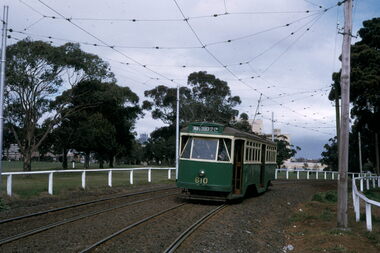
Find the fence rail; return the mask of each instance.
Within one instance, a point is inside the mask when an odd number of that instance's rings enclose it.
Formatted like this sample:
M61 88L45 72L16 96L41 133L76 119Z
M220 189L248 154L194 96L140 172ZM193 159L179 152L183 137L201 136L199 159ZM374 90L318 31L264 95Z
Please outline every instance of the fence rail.
M323 179L325 180L330 179L335 180L339 180L340 177L338 172L336 171L328 171L308 170L296 170L280 169L276 169L275 174L275 179L279 179L278 173L281 172L285 172L285 179L290 179L289 174L292 173L296 173L296 179L299 180L300 178L300 174L302 173L306 174L306 179L310 179L311 177L310 176L314 174L315 175L315 179ZM348 176L352 178L359 177L361 173L358 173L348 172ZM372 176L374 174L367 174L365 175L370 175Z
M369 199L362 193L364 189L364 183L366 183L366 189L369 190L371 186L371 181L372 183L372 188L380 187L380 176L364 176L360 177L357 177L352 180L352 195L356 221L359 222L360 220L360 200L364 201L365 203L366 222L366 226L368 231L372 231L372 205L379 207L380 207L380 202L379 202ZM357 181L360 181L360 191L358 191L357 186ZM377 182L377 187L376 184L376 180Z
M81 173L81 186L84 190L86 187L86 174L93 172L101 172L108 173L108 186L112 188L112 173L122 171L129 171L130 174L129 177L130 184L133 184L134 175L134 171L148 171L148 175L147 179L150 183L152 179L151 174L152 170L168 170L168 179L171 179L171 171L176 169L174 168L143 168L122 168L100 169L74 170L59 170L41 171L19 172L3 172L2 175L7 177L7 182L6 187L7 191L7 195L12 196L13 176L28 175L44 174L48 175L48 193L53 196L53 192L54 174L57 173Z

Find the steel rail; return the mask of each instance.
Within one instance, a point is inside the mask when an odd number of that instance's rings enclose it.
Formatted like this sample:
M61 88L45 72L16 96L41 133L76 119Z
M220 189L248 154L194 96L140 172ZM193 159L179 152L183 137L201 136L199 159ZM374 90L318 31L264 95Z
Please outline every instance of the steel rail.
M166 253L171 253L175 251L182 243L185 240L200 226L206 222L207 220L220 211L228 205L224 204L223 204L212 210L198 220L180 235L175 240L166 250L163 251Z
M113 238L124 232L133 228L147 221L163 214L177 208L182 206L186 204L187 203L183 203L167 209L166 209L155 214L140 220L132 224L127 226L120 230L106 237L90 246L79 252L82 253L88 252L94 249L100 245Z
M144 199L126 203L124 204L109 208L103 209L85 214L73 217L60 221L43 226L27 231L11 236L1 239L0 240L0 245L2 245L22 238L35 234L54 228L62 225L90 217L103 213L111 211L128 206L140 203L157 199L164 198L169 196L176 195L176 193L170 193L172 194L167 194L162 196L151 198Z
M61 211L66 209L78 207L82 206L96 203L104 201L127 197L149 193L153 192L167 190L174 189L177 187L170 187L166 188L160 188L152 190L131 193L118 196L116 196L108 197L90 201L83 202L75 204L69 205L63 207L55 208L43 211L33 213L19 216L6 219L2 220L0 220L0 224L2 224L22 219L41 215L54 212Z

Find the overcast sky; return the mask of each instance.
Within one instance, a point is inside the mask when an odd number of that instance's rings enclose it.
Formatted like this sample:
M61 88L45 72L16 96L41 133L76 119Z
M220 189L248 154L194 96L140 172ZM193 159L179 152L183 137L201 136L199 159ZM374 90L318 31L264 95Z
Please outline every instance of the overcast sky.
M327 98L332 72L339 70L340 64L338 58L341 51L341 35L337 33L337 28L343 28L342 7L336 7L337 0L175 0L64 0L0 0L1 5L9 5L9 28L13 29L8 45L28 36L34 40L52 41L54 45L60 45L68 41L81 42L82 50L98 55L110 64L120 86L128 86L144 100L143 91L162 84L173 87L177 85L186 85L187 76L194 71L206 71L229 83L233 95L241 96L242 104L238 108L240 112L246 112L252 119L261 93L263 94L258 119L264 119L264 129L268 134L271 130L270 114L274 111L275 128L280 128L283 134L290 134L292 143L301 147L298 157L319 158L324 144L335 135L335 111L331 103ZM356 0L353 5L354 35L360 27L363 21L380 16L380 0ZM149 133L158 127L163 126L162 122L154 120L146 112L146 116L137 122L136 133Z

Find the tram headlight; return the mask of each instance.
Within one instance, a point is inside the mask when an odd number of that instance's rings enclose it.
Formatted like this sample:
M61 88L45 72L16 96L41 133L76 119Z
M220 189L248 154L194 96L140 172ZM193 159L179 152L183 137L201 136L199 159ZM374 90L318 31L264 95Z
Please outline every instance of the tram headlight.
M199 176L202 177L206 176L205 175L205 171L204 170L200 170L199 172Z

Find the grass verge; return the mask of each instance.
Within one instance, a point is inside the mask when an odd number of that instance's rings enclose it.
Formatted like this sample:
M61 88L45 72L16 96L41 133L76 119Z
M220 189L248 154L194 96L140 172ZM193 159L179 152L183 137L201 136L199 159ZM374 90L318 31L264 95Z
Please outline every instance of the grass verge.
M373 232L366 232L365 222L361 221L357 223L355 220L352 206L349 204L349 229L343 230L336 228L336 207L337 196L335 191L316 193L310 202L304 203L297 206L289 220L289 225L286 231L287 239L287 245L291 244L294 248L293 252L359 252L374 253L380 252L380 219L375 219L373 223ZM380 217L380 210L373 210L374 217Z

